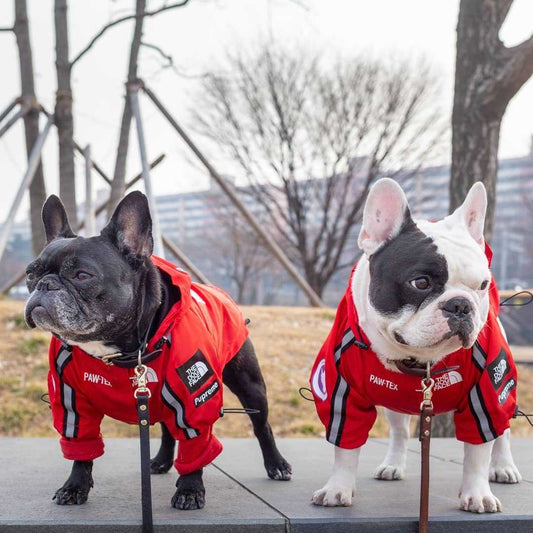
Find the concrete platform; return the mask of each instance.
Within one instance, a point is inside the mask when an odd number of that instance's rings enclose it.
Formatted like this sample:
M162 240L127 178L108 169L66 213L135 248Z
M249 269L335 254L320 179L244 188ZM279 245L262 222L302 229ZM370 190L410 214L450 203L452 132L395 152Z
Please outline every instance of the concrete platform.
M331 467L333 452L331 445L319 439L281 439L278 446L293 466L294 474L292 482L276 482L265 477L257 441L249 439L225 439L225 451L205 472L207 507L198 511L178 511L170 507L170 499L175 489L176 474L152 476L155 531L159 533L182 532L260 533L389 532L417 532L419 473L418 441L412 440L409 447L408 474L406 480L389 482L371 479L373 470L382 459L386 449L386 440L370 440L362 451L356 500L351 508L325 508L313 506L309 499L312 492L326 481ZM141 532L139 456L137 439L107 439L106 454L95 462L94 472L95 486L84 506L61 507L50 501L54 492L68 478L70 463L62 458L56 439L32 439L2 438L0 442L0 467L2 475L0 486L0 532L34 533ZM486 533L533 532L533 463L530 458L533 439L514 439L513 446L516 461L525 480L519 485L493 485L493 490L503 503L504 513L476 515L458 510L457 493L461 478L462 445L451 439L434 439L432 443L430 532ZM154 454L159 444L153 440L152 446Z

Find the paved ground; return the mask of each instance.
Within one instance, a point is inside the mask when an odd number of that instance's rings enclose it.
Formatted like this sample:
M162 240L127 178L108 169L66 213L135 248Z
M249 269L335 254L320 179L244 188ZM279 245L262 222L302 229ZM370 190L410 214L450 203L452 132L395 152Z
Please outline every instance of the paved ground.
M371 440L364 448L361 456L357 498L352 508L324 508L312 506L309 495L326 480L331 465L332 449L325 441L314 439L286 439L279 442L280 448L294 468L294 479L290 482L278 482L267 479L262 466L257 442L247 439L226 439L224 452L204 473L208 501L204 510L180 512L169 506L176 478L174 473L153 477L154 519L156 533L184 532L191 533L264 533L342 533L417 532L419 472L418 441L411 440L407 480L388 482L373 480L370 474L385 454L386 440ZM94 474L95 484L88 503L82 506L60 507L51 502L51 496L69 475L70 463L62 459L56 439L0 438L0 532L35 533L87 533L140 533L138 442L134 439L107 439L106 454L95 462ZM504 505L504 512L491 515L475 515L457 510L457 492L461 475L462 445L451 439L435 439L432 443L430 533L450 532L461 533L511 533L533 532L533 464L530 459L533 439L513 440L514 457L525 479L520 485L493 485L493 489ZM154 440L152 446L154 453L158 444Z

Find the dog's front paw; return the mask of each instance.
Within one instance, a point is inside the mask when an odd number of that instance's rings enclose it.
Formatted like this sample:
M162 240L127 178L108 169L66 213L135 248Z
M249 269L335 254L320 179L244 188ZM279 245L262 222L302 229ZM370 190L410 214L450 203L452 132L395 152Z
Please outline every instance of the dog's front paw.
M497 462L499 461L491 463L489 471L489 481L494 482L511 484L518 483L523 479L515 464L507 462Z
M270 463L265 463L265 467L267 472L268 477L275 480L280 480L287 481L291 479L292 473L292 467L284 458L280 456L278 460Z
M68 487L64 486L57 490L55 494L52 499L59 505L79 505L84 504L88 500L88 496L90 488L80 487Z
M89 492L94 485L92 474L93 461L74 461L71 474L63 486L57 490L52 499L59 505L79 505L83 504L87 501Z
M405 474L405 465L397 464L389 464L385 462L378 466L374 472L374 478L381 480L400 480L404 478Z
M352 506L352 499L355 493L354 489L352 487L339 485L332 485L328 484L316 491L315 491L311 499L312 503L316 505L329 506Z
M490 512L491 513L498 512L502 510L501 502L491 492L487 482L485 486L462 488L459 494L460 502L460 509L467 511L478 513Z
M205 506L205 490L202 479L202 470L199 470L190 474L180 476L176 484L177 489L171 500L172 507L182 510L191 510L200 509Z

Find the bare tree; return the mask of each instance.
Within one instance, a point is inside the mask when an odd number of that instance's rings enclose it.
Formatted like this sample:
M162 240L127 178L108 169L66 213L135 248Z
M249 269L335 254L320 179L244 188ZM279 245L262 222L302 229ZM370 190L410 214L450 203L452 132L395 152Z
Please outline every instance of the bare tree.
M67 10L67 0L55 0L54 10L56 57L57 87L55 110L55 122L58 134L59 152L59 165L60 195L65 206L71 224L77 225L77 219L73 131L74 125L73 121L72 106L73 99L71 85L71 68L69 58L69 44Z
M146 10L146 0L136 0L136 9L135 14L123 16L106 24L91 38L86 46L70 61L69 54L67 8L67 0L55 0L56 58L57 78L58 86L55 110L59 141L60 167L60 194L67 210L71 222L76 222L75 176L72 103L71 75L73 67L89 52L106 32L117 25L130 20L135 20L134 36L130 53L128 73L128 81L136 80L138 55L141 42L142 28L144 19L187 4L189 0L168 4L151 11ZM112 188L112 200L110 208L111 212L125 192L125 178L129 133L131 121L131 112L126 98L121 127L115 172L116 184Z
M129 147L129 138L131 126L132 114L128 96L126 92L124 103L116 157L115 167L111 189L111 193L108 213L110 216L125 193L125 183L127 158ZM146 12L146 0L136 0L135 23L128 64L127 83L131 83L136 81L138 77L138 61L140 49L143 44L142 40L143 26L145 18L176 7L181 7L187 4L189 0L184 0L181 2L166 6L154 12Z
M16 37L19 58L22 101L30 104L30 110L24 116L25 139L28 158L39 134L39 118L40 112L36 98L35 89L32 53L27 12L26 0L15 0L15 20L13 30ZM39 253L45 241L44 230L41 219L41 209L46 197L43 169L40 161L30 187L30 214L32 237L32 249L35 256Z
M110 201L108 209L109 218L125 193L125 188L126 166L129 144L129 139L132 117L132 113L127 92L124 98L124 103L119 136L113 180L111 186L111 190ZM146 4L146 0L136 0L136 17L128 65L127 82L130 83L137 79L137 70L139 51L140 51L144 17L140 16L145 12Z
M355 246L346 257L346 244L355 241L353 230L359 221L366 194L373 180L385 171L392 176L403 167L418 168L437 147L445 129L436 103L437 83L422 62L415 64L404 61L386 63L360 58L325 68L317 58L303 52L294 53L265 46L257 54L248 56L229 56L227 74L221 73L204 78L192 115L197 129L218 144L241 169L249 185L246 189L263 208L273 231L279 236L287 253L300 264L310 285L320 295L333 274L355 260Z
M461 0L457 30L457 50L454 100L452 123L452 168L450 184L450 213L462 203L471 185L476 181L483 181L487 189L489 202L485 234L489 241L492 237L497 173L497 164L500 128L504 113L510 100L533 73L533 36L515 47L505 47L499 37L499 32L514 0Z
M260 272L273 263L273 258L265 248L260 237L250 228L243 224L235 208L220 194L215 197L208 207L213 213L219 225L208 235L204 236L204 240L208 243L210 252L210 260L236 285L235 300L241 304L258 303L249 301L250 287Z

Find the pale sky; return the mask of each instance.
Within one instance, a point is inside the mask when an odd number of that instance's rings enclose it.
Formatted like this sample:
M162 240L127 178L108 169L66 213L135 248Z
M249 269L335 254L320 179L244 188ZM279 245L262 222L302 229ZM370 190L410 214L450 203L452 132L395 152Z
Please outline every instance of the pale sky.
M329 57L348 57L365 52L375 54L425 55L443 79L443 103L451 109L455 52L455 37L459 0L289 0L192 0L188 6L145 20L144 41L161 47L166 53L172 55L179 70L189 76L200 74L220 62L226 50L250 47L269 38L287 46L308 47ZM73 77L75 138L82 146L90 142L94 159L112 176L113 171L133 22L127 22L110 30L74 68ZM141 97L141 106L150 160L164 152L168 158L151 174L156 195L194 188L206 183L206 174L192 163L193 158L146 97ZM54 62L53 0L28 0L37 95L46 108L53 110L56 85ZM190 126L187 110L194 106L197 80L180 76L170 69L162 70L160 57L148 48L141 51L140 75L184 126ZM101 26L134 10L134 0L69 0L71 58L78 52ZM533 79L530 79L510 104L503 122L500 144L500 158L527 155L533 132ZM2 192L0 196L0 221L5 218L26 166L22 125L17 125L0 139L0 161ZM14 36L8 33L0 33L0 55L2 62L2 76L0 86L0 108L4 108L20 91L18 60ZM501 34L506 45L512 46L527 38L533 32L533 0L515 0ZM58 193L57 162L57 139L54 132L49 138L43 154L48 193ZM140 171L136 136L132 135L127 175L132 176ZM13 1L1 0L0 5L0 26L10 26L13 20ZM82 160L77 157L78 201L82 201L84 192ZM232 173L227 161L217 161L221 173ZM27 216L27 199L18 213L17 220ZM148 0L150 10L158 7L164 2ZM94 177L97 189L106 186L100 178ZM194 134L201 148L206 141Z

